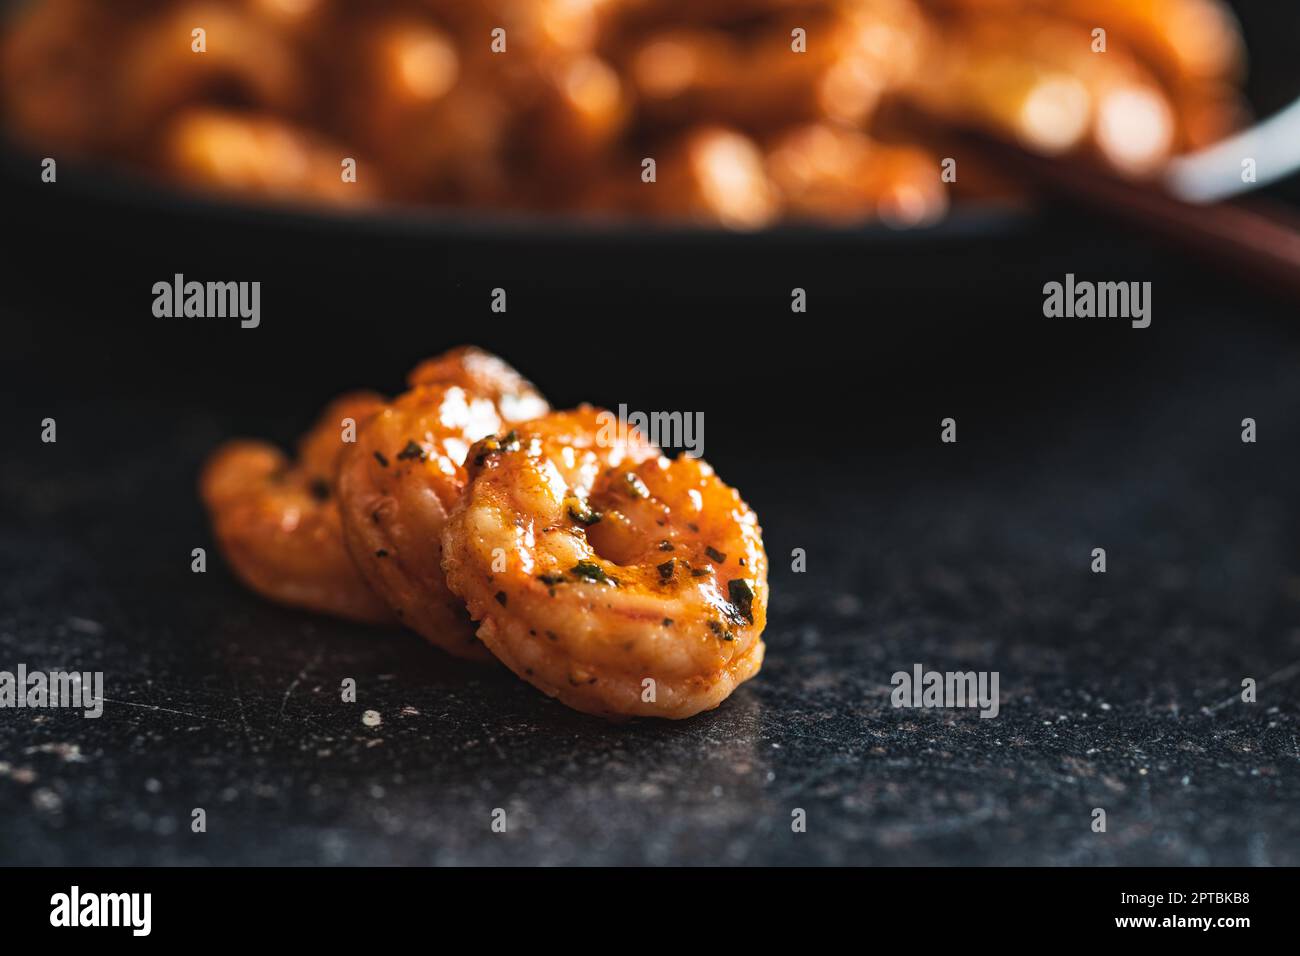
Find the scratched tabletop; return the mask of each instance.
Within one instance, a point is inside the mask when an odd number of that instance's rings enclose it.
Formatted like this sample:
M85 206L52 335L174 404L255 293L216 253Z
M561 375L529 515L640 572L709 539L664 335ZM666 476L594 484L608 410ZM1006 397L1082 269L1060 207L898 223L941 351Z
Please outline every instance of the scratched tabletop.
M905 413L887 403L858 417L858 440L800 450L727 448L709 458L759 512L772 562L767 664L717 710L683 722L611 725L567 710L501 670L452 662L411 634L346 624L269 605L240 588L217 555L193 492L201 458L232 429L220 410L192 400L171 404L110 394L60 406L58 443L7 450L0 496L0 669L102 671L103 716L58 709L0 710L0 864L1300 864L1300 502L1296 493L1300 406L1295 341L1281 323L1232 323L1210 310L1180 315L1182 332L1156 361L1078 369L1030 402L962 414L957 445L939 445L937 416L922 410L935 440L876 448L870 426ZM893 708L890 676L919 664L928 670L998 672L1000 713L989 720L970 710ZM207 573L190 571L190 550L209 548ZM1256 417L1259 441L1242 443L1240 420ZM1107 550L1106 574L1090 571L1093 548ZM344 703L340 686L355 679L358 700ZM791 570L795 548L807 553L807 571ZM1243 678L1255 681L1256 701L1241 700ZM495 810L505 810L505 833L491 828ZM1096 808L1106 810L1106 831L1093 830Z

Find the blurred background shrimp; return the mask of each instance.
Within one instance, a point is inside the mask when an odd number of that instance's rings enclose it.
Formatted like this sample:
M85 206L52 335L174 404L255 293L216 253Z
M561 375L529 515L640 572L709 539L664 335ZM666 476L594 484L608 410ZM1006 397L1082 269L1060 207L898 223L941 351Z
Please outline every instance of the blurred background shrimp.
M1236 18L1222 0L384 0L362 4L330 0L130 0L109 5L79 0L35 0L5 22L0 86L8 135L30 146L124 164L183 185L256 199L336 205L391 203L664 219L752 231L790 218L844 224L879 219L898 226L922 225L943 216L950 202L940 163L951 130L975 127L1049 156L1076 158L1128 177L1154 176L1174 157L1221 139L1248 121L1242 93L1246 54ZM961 199L1018 193L1017 185L973 169L955 194Z

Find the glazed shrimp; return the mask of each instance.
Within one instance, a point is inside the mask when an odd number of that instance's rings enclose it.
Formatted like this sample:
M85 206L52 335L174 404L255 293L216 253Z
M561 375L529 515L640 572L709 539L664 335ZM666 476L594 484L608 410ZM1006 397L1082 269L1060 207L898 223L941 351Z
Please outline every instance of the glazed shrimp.
M470 484L443 532L443 561L449 587L464 599L484 644L517 675L571 707L604 717L643 716L685 718L717 706L738 684L758 673L766 649L761 639L767 603L767 563L756 515L703 461L684 457L669 461L635 432L619 438L607 414L585 405L574 411L558 412L476 445L469 453Z
M407 384L412 388L430 384L456 385L475 395L490 399L499 406L502 418L508 422L520 422L545 414L549 409L534 385L505 361L493 354L474 346L461 346L419 363L407 376Z
M462 494L466 478L464 463L471 444L513 423L547 412L547 405L530 383L502 361L476 349L461 349L420 365L411 376L416 386L371 418L342 460L338 480L345 540L357 566L371 586L393 609L398 619L434 644L458 656L486 661L491 658L476 639L461 602L448 590L441 566L441 532L447 515Z
M333 489L333 475L343 443L344 418L360 423L384 404L380 396L359 391L332 401L300 443L298 461L291 463L279 449L263 442L244 440L231 441L215 451L203 469L199 490L208 510L217 542L236 575L253 590L276 602L368 623L392 622L392 613L369 588L356 569L344 545L337 501Z

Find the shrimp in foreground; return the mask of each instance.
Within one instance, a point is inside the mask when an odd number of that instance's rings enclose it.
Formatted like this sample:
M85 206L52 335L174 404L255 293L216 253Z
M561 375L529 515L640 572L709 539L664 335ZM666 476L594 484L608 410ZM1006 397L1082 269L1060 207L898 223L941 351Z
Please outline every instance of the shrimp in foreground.
M768 597L766 556L756 515L703 461L682 456L670 461L635 432L617 436L610 413L587 407L555 413L479 443L469 453L470 484L443 532L443 563L450 589L465 600L483 643L517 675L576 710L607 717L642 716L685 718L717 706L738 684L758 673L766 649L761 639Z
M549 408L534 385L500 357L474 346L460 346L418 364L407 376L407 385L412 388L431 384L456 385L477 396L488 398L498 405L503 419L508 422L519 422L545 414Z
M476 639L462 604L447 588L441 565L442 531L447 515L461 496L466 481L465 460L471 444L512 424L545 413L549 408L535 388L501 360L475 349L461 349L422 364L410 377L415 386L372 417L342 460L337 480L345 540L356 565L373 589L392 607L398 619L436 645L457 656L487 661L491 658Z
M343 396L330 403L300 443L298 461L292 462L276 447L260 441L238 440L226 443L208 459L200 479L200 494L208 509L217 542L234 572L248 587L273 601L366 623L387 623L393 620L390 610L362 579L345 548L333 480L348 420L359 423L383 406L383 398L369 392L355 392Z

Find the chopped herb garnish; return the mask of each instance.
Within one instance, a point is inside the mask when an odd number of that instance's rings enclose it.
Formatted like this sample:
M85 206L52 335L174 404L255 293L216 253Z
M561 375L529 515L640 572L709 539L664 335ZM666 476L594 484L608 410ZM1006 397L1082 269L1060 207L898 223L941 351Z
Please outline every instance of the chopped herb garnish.
M694 568L690 571L692 576L697 578L707 576L710 572L710 570L706 568Z
M484 463L488 455L503 451L517 451L521 447L517 432L513 430L503 437L492 436L482 440L478 446L480 450L474 459L475 466L480 466Z
M555 574L546 573L538 575L538 579L544 583L544 584L552 586L563 582L564 578L562 574Z
M398 460L407 460L416 459L424 462L427 458L427 451L413 440L408 440L407 445L396 456Z
M495 596L496 600L504 607L507 606L507 594L503 591L498 591Z
M658 548L662 551L674 551L674 546L670 540L665 539L659 543Z
M707 546L705 550L708 557L719 564L726 562L726 554L718 551L711 546Z
M627 472L624 477L624 482L628 492L632 497L645 499L650 497L650 492L648 488L639 476L632 472Z
M692 532L697 533L700 531L699 527L696 523L688 522L687 526Z
M669 618L664 618L661 624L665 627L669 627L673 626L673 619Z
M311 494L314 499L321 502L329 500L330 495L330 487L328 481L322 478L314 478L311 482L309 488Z
M604 514L593 509L585 502L575 496L569 496L566 500L568 516L574 521L586 527L592 526L602 520Z
M374 457L382 467L388 467L389 461L380 451L374 451Z
M754 593L749 583L743 579L734 579L728 582L728 590L730 601L742 617L750 624L754 623L752 608Z
M734 640L734 635L729 631L725 629L719 621L715 620L709 620L708 625L713 632L724 641L730 641Z
M669 560L656 566L661 578L665 580L671 579L675 570L675 558L670 558Z
M388 551L385 549L379 549L375 551L375 557L384 558L388 556Z
M580 561L571 569L570 573L581 579L594 583L604 583L617 584L613 579L609 578L601 567L593 562Z

